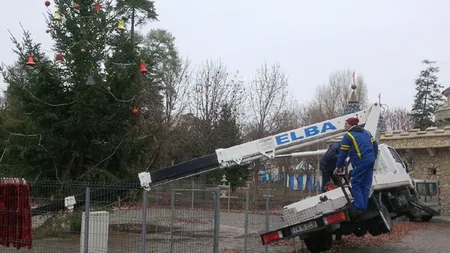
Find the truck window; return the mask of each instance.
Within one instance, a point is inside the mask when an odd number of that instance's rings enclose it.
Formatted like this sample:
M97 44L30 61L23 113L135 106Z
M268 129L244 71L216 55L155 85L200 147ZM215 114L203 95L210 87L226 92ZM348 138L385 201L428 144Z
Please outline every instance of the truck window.
M395 160L397 164L397 166L401 167L406 170L406 168L401 158L395 150L389 147L388 148L392 156Z

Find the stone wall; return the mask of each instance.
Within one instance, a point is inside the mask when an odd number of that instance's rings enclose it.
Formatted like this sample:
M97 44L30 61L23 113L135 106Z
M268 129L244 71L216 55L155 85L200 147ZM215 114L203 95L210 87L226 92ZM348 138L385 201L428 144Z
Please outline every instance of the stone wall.
M450 125L443 128L429 128L424 131L414 129L408 132L397 131L382 133L380 137L380 143L384 143L395 148L409 166L411 177L419 179L435 179L439 180L441 188L441 197L442 211L444 215L450 215Z

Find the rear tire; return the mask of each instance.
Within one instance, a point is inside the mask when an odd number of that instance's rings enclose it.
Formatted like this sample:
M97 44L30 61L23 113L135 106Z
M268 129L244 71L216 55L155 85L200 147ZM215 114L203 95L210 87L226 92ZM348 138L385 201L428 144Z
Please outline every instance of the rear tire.
M323 252L328 250L332 248L333 238L332 233L325 233L318 235L304 240L305 244L307 248L310 253L318 253Z
M434 216L428 215L424 215L420 217L423 222L429 222L433 217Z
M364 228L358 227L360 228L356 228L353 232L354 235L358 237L362 237L366 235L368 231L366 230L368 229Z

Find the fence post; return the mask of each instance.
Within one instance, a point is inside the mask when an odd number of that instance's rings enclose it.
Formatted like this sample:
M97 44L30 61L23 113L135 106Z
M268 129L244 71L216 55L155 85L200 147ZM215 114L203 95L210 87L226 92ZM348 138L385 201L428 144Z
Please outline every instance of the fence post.
M85 220L84 243L84 252L87 253L89 252L89 221L90 203L90 188L88 187L86 187L85 206Z
M214 199L215 203L214 212L214 236L213 249L213 253L219 253L220 249L219 248L220 226L220 207L221 209L220 200L220 189L216 189L214 193Z
M269 183L268 181L268 186L266 191L265 208L265 232L268 232L269 230L269 200L270 202L269 194L270 190L269 189ZM268 246L266 243L265 248L265 253L268 253Z
M173 253L173 238L174 230L175 212L175 189L173 188L171 188L171 227L170 232L171 230L170 247L170 253Z
M145 253L146 251L146 243L147 225L147 210L148 192L145 190L143 190L143 200L142 219L142 238L141 247L142 245L141 253Z
M249 229L248 225L249 221L249 187L246 188L245 197L245 203L244 222L244 253L247 253L248 251L248 235Z
M192 187L191 202L191 209L194 209L194 205L195 191L195 183L193 179L192 182Z

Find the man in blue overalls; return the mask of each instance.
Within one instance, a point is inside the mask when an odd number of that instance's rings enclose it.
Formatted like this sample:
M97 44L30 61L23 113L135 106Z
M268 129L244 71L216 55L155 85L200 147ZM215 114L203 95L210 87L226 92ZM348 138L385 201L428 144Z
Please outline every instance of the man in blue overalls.
M347 131L340 142L341 148L336 165L335 173L343 170L345 161L348 155L353 168L351 175L352 175L352 193L354 201L353 203L354 211L358 214L363 213L367 208L370 191L373 179L373 171L378 153L378 145L375 139L370 132L358 126L359 120L358 118L348 118L345 123L345 128Z

